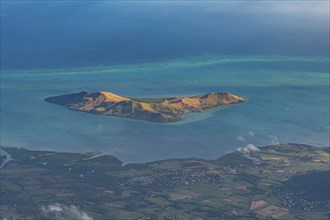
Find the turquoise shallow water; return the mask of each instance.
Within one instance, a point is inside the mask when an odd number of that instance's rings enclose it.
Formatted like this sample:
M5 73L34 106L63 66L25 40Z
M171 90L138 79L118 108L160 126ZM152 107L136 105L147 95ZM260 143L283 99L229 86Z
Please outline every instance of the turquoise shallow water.
M138 162L175 157L185 157L194 156L208 158L214 158L224 153L249 144L254 144L258 146L276 143L297 142L321 146L329 144L329 62L327 58L316 57L254 56L235 56L227 57L205 56L134 65L106 66L96 66L81 68L36 70L3 72L1 76L1 145L6 145L40 149L76 152L98 150L115 155L125 162ZM248 102L242 104L217 108L201 113L185 116L183 122L168 124L160 124L141 121L100 116L71 111L59 106L44 102L43 98L53 95L74 92L82 90L95 91L101 90L114 92L121 95L133 97L155 97L192 95L206 93L212 91L228 91L246 98Z

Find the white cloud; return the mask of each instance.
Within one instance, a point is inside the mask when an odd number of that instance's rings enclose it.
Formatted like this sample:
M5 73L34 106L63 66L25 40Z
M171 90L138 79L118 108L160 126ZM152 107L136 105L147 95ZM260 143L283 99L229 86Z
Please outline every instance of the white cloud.
M254 151L260 151L260 149L253 144L250 144L246 145L246 146L242 148L240 148L236 149L240 152L244 153L248 153Z
M252 137L256 135L255 134L253 131L248 131L247 134Z
M303 1L299 2L295 1L286 1L281 3L277 2L271 2L267 4L264 4L270 12L285 14L289 15L300 14L300 15L307 14L311 14L319 16L325 16L325 15L329 16L329 2L327 1Z
M276 145L280 144L280 143L277 136L273 135L269 135L270 141L271 139L271 144Z
M41 210L45 217L49 218L49 217L57 219L63 219L82 220L92 220L94 219L85 212L81 211L74 205L67 206L62 204L56 203L51 205L41 207Z
M237 139L237 140L242 141L244 142L245 140L246 139L242 136L238 136Z
M62 212L63 210L63 208L57 205L50 205L48 206L48 210L46 209L44 209L50 212Z
M318 18L318 17L325 18L329 18L329 1L321 0L314 1L256 1L252 2L250 1L244 2L238 1L215 2L217 3L212 2L212 5L208 4L200 4L200 7L207 11L219 13L231 11L240 13L251 14L257 15L255 14L271 15L289 17L299 17Z

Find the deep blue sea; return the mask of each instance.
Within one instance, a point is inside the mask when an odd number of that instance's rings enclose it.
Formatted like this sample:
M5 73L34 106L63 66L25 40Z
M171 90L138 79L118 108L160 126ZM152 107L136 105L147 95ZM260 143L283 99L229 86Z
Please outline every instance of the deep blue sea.
M282 1L202 1L1 1L1 145L60 151L81 152L99 150L113 155L126 162L142 162L173 157L190 157L215 158L225 153L250 144L260 146L279 143L296 142L324 146L329 145L329 18L329 1L304 1L299 3ZM162 124L112 117L107 117L72 111L43 101L46 96L82 91L107 91L130 97L161 97L203 94L213 91L230 92L248 99L247 103L217 108L186 116L178 123Z

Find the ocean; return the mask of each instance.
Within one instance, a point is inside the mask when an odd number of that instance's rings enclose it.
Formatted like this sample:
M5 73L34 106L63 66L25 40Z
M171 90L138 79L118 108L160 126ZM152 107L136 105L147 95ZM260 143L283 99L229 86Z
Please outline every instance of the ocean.
M173 2L151 1L126 2L110 1L58 1L52 2L30 1L3 1L1 9L1 145L32 149L77 152L99 150L117 157L124 162L143 162L169 158L188 157L216 158L225 153L250 144L257 146L293 142L322 146L329 146L329 49L329 12L325 8L329 2L304 2L293 10L290 2L266 2L252 1L248 3L241 1L202 2L188 1ZM246 103L211 109L205 112L186 115L181 122L163 124L76 112L44 101L49 96L82 91L108 91L128 97L154 97L185 96L203 94L213 91L230 92L248 99Z

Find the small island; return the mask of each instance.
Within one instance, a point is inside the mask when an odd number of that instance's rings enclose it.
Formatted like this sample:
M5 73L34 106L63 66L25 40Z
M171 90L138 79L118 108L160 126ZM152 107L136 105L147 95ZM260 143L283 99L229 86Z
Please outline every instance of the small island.
M45 101L63 106L71 110L79 111L108 116L115 116L157 122L176 122L182 120L181 115L196 112L202 112L207 109L220 106L244 102L247 100L241 97L228 93L223 93L213 92L203 95L188 97L151 98L132 98L120 96L109 92L91 92L81 91L83 92L50 97L46 98Z

